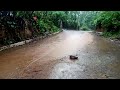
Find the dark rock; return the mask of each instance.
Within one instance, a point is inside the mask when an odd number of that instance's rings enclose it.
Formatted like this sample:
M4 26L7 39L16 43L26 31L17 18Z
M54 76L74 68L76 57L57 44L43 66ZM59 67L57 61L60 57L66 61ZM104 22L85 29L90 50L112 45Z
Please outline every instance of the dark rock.
M73 60L75 60L79 58L76 56L70 55L70 59Z

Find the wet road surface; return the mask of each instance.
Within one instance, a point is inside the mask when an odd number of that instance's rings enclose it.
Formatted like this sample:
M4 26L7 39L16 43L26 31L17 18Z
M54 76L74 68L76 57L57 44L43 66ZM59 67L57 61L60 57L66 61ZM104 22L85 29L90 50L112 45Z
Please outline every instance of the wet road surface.
M117 45L107 40L96 35L92 32L82 31L69 31L65 30L59 34L53 36L48 38L22 46L17 47L13 48L0 52L0 79L120 79L120 46ZM78 60L71 60L69 59L69 55L76 55L78 58Z

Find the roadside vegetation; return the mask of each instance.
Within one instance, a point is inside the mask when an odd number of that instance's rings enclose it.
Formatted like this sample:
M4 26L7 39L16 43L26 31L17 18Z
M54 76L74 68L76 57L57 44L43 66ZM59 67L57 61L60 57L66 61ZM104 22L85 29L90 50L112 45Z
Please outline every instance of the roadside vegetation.
M120 39L120 11L104 11L100 13L99 14L96 18L94 22L95 22L97 30L98 29L103 29L104 31L103 32L103 36L112 38L113 39Z
M0 11L0 46L3 45L7 45L18 42L28 39L34 38L40 36L44 36L57 32L61 31L62 27L63 29L82 30L87 31L91 30L95 31L99 31L103 32L103 36L108 37L110 37L114 39L120 39L120 11Z

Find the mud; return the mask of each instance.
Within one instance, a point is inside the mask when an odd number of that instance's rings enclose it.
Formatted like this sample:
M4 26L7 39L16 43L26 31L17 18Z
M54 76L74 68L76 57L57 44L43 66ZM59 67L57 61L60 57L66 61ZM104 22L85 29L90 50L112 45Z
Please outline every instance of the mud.
M82 31L70 31L64 30L64 31L57 35L50 37L44 39L37 42L34 42L23 46L12 48L11 49L0 52L0 78L3 79L54 79L116 79L120 78L120 46L117 45L107 40L96 35L92 32ZM69 55L76 55L79 59L74 61L69 59Z

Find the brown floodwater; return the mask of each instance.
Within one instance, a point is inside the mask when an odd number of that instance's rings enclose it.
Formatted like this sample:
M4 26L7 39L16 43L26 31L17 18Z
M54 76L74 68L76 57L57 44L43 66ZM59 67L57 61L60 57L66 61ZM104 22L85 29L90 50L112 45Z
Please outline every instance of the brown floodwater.
M24 79L71 79L94 78L92 79L99 78L120 78L120 46L117 45L103 38L96 35L92 32L88 31L71 31L65 30L59 34L34 42L21 46L2 51L0 53L0 78L3 79L15 78L16 80L17 78ZM73 61L69 59L69 55L74 55L78 56L78 60Z

